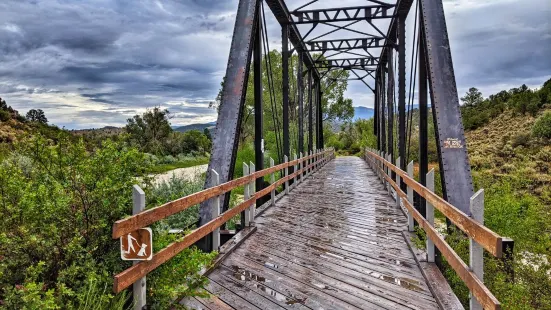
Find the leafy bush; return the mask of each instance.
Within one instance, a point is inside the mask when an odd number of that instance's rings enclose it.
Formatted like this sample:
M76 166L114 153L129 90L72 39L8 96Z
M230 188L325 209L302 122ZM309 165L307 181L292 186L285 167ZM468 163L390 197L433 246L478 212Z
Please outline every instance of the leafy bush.
M10 303L32 308L39 303L47 303L40 307L49 308L49 299L70 308L82 305L91 279L97 279L99 285L110 286L112 274L121 270L124 266L120 261L118 243L110 238L112 223L131 211L131 190L135 177L142 175L145 167L143 155L134 149L128 149L107 141L102 148L92 153L87 152L83 143L72 144L62 139L58 145L52 145L40 135L27 142L20 144L12 158L29 158L32 162L32 169L23 172L20 160L6 160L0 166L0 216L4 220L0 230L0 251L2 255L0 262L0 296L8 296ZM34 288L40 286L40 290L32 293ZM20 270L28 270L27 275Z
M551 111L547 111L540 117L537 120L534 124L532 130L532 132L536 137L543 138L551 139Z
M149 184L145 174L148 169L146 156L137 150L108 140L104 142L102 147L91 152L87 151L83 141L72 143L65 138L59 138L57 145L39 135L29 141L23 142L0 165L0 215L2 222L0 231L0 308L19 309L122 309L128 304L125 292L116 296L111 295L112 276L130 266L129 262L121 261L119 241L110 239L112 223L132 213L132 186L137 182ZM201 288L207 279L199 275L199 271L209 264L215 254L204 254L190 247L148 275L148 301L150 309L167 309L175 298L199 294L205 296ZM183 234L169 234L168 228L184 228L192 224L197 217L197 208L187 211L153 224L155 251L180 239ZM196 191L201 188L201 180L187 181L174 179L169 184L151 188L145 187L150 206L159 205Z

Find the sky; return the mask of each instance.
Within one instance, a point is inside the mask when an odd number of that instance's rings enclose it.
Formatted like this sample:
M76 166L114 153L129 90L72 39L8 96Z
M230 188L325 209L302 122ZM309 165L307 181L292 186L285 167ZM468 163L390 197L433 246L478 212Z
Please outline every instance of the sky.
M173 126L216 121L216 111L208 107L217 95L227 65L238 0L1 0L0 5L0 96L24 115L30 109L43 109L51 124L72 129L124 126L126 119L155 106L166 108L171 112ZM444 0L445 11L459 95L474 85L486 96L501 90L526 84L531 87L538 87L551 76L551 0ZM361 82L351 81L345 96L352 98L355 106L373 107L373 97L370 90ZM270 48L281 48L281 29L266 6ZM413 49L413 7L407 22L408 53ZM341 31L320 39L358 37L355 33ZM366 0L340 0L339 6L366 5ZM308 8L332 7L336 1L321 0ZM310 39L332 29L321 25L309 35ZM307 2L303 0L286 0L291 10ZM364 31L371 27L367 23L354 25L353 29ZM386 33L387 22L380 20L374 24ZM300 26L301 33L306 34L308 26ZM409 56L406 65L409 73L410 63Z

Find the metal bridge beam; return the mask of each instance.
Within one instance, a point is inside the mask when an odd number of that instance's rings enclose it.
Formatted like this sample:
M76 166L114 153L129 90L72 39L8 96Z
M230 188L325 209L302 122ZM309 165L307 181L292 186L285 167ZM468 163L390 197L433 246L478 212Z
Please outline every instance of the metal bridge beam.
M261 18L256 18L257 26L257 30L255 35L254 50L254 98L255 138L254 142L255 152L255 167L258 172L264 169L264 162L263 145L264 141L263 136L263 104L262 65L262 27ZM258 178L255 182L256 190L259 191L264 188L264 182L263 178ZM245 218L242 213L242 221Z
M234 32L222 93L222 101L219 108L218 117L214 134L212 152L206 177L205 188L214 186L214 175L211 171L215 170L219 175L221 183L233 179L238 143L239 131L242 118L251 58L254 44L254 36L256 25L255 21L259 18L259 0L240 0L238 7ZM201 203L200 212L199 226L204 225L213 218L214 200L211 200ZM212 248L212 236L201 239L198 245L204 250L209 252ZM221 199L225 210L228 206L230 191Z
M377 57L369 57L367 56L363 58L354 58L334 59L330 59L320 60L316 62L316 65L337 66L343 67L344 66L362 66L360 67L369 66L377 66L379 58Z
M365 38L348 39L338 40L322 40L310 41L306 42L312 52L334 51L341 50L363 49L374 48L381 48L384 44L385 37L369 37Z
M324 22L337 22L356 21L389 18L394 16L388 12L393 8L393 5L374 5L370 6L346 7L337 8L294 11L292 14L297 17L295 24L310 24Z
M285 25L289 25L289 38L291 42L295 48L298 53L303 52L305 53L303 61L305 65L309 68L314 68L314 60L308 52L307 54L308 49L302 38L298 29L294 23L291 14L288 9L286 5L284 0L264 0L269 7L281 26ZM319 78L319 74L315 68L314 71L314 76Z
M448 35L442 1L426 0L421 0L421 8L424 32L428 75L435 127L438 141L437 145L440 156L440 168L443 187L444 199L470 216L470 199L474 192L461 115Z

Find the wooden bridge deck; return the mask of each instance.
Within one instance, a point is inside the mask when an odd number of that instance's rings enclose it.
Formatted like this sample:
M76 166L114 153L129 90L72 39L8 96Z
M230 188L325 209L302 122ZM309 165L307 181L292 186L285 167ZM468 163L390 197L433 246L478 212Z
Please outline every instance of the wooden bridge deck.
M209 275L210 284L205 288L214 296L210 299L188 300L187 305L197 309L430 309L439 308L402 234L407 225L406 217L389 196L373 172L359 157L341 157L332 161L279 201L276 207L272 207L254 220L257 230L236 249Z

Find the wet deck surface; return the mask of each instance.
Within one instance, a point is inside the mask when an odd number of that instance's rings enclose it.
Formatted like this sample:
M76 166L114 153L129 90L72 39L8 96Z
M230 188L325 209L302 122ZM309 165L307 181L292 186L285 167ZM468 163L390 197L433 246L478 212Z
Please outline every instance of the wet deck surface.
M428 309L439 309L401 233L406 227L406 218L391 199L375 175L361 159L354 157L342 157L330 162L310 178L255 220L257 231L242 244L209 275L210 283L206 289L214 296L210 299L194 299L191 305L198 309Z

